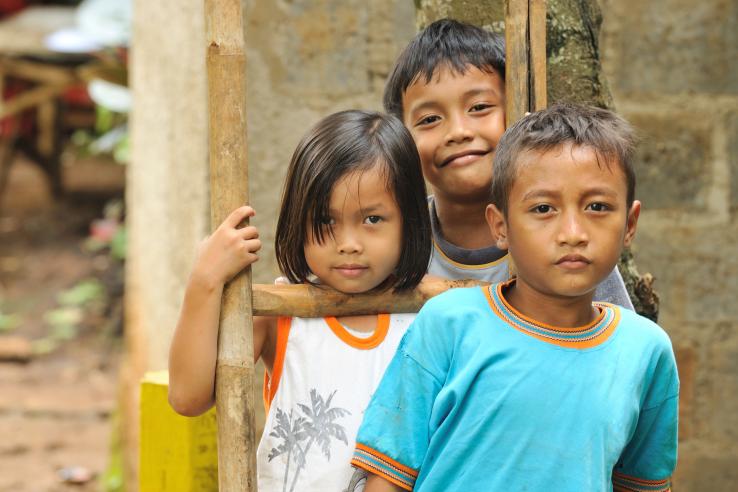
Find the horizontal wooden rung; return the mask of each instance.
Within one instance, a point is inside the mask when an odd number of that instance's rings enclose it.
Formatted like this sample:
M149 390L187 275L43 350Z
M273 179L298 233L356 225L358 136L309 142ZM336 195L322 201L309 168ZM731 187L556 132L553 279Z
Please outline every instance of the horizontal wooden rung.
M416 289L405 292L394 292L390 290L357 294L344 294L329 288L305 284L289 285L253 284L253 314L264 316L290 316L309 317L340 316L385 313L396 313L417 312L427 300L451 288L480 286L488 283L470 280L425 280Z

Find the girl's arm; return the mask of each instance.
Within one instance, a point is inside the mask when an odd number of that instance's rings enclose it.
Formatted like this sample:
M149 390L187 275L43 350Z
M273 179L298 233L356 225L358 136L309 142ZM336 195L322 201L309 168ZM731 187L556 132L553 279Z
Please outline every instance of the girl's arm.
M214 387L219 319L222 295L225 284L244 268L250 265L258 259L256 253L261 247L256 227L237 228L239 224L246 218L254 215L253 208L246 206L233 211L213 234L204 241L188 281L182 306L170 350L169 365L169 401L174 410L183 415L190 416L200 415L214 405ZM268 341L269 326L275 322L269 318L256 318L254 322L254 358L258 359Z
M367 480L364 492L401 492L406 490L396 485L395 485L381 477L370 473Z

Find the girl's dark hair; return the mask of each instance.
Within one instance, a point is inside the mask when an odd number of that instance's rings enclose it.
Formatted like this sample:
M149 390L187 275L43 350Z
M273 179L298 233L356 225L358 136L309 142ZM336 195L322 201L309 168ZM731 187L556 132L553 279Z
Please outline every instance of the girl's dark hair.
M495 151L493 173L494 177L491 189L491 201L502 213L507 214L509 196L520 167L521 156L527 152L547 152L569 142L573 145L593 148L599 164L606 166L615 165L621 168L625 177L627 189L626 203L629 210L635 198L636 179L633 162L637 138L633 129L627 121L613 112L605 109L568 103L558 103L550 107L527 115L506 130L499 142Z
M428 84L439 66L446 66L456 73L465 74L470 65L480 70L496 72L505 80L505 50L504 37L473 25L450 19L442 19L432 23L416 35L399 56L385 86L383 97L384 110L402 119L403 115L402 101L405 90L422 76Z
M309 282L310 271L304 253L304 248L309 232L319 243L325 239L322 219L328 216L329 202L334 185L344 176L355 171L364 171L379 165L386 177L388 190L392 192L402 215L402 249L392 285L396 291L415 287L426 273L431 251L431 232L425 186L416 147L410 133L398 119L393 116L371 111L350 110L333 114L320 121L303 137L293 154L287 174L276 232L275 246L276 258L282 272L293 283Z

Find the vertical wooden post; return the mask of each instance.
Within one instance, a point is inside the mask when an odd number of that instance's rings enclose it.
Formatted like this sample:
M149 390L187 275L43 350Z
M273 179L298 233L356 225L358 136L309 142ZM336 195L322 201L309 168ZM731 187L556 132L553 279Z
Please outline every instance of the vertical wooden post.
M507 0L505 15L506 61L506 123L508 127L523 116L527 112L546 108L546 5L545 0Z
M246 64L242 0L205 0L209 118L209 137L211 216L211 226L216 228L232 210L248 202L248 180L246 134ZM223 297L220 325L216 374L216 402L218 430L218 461L219 491L224 492L256 492L255 424L254 419L253 336L251 271L248 269L227 284Z

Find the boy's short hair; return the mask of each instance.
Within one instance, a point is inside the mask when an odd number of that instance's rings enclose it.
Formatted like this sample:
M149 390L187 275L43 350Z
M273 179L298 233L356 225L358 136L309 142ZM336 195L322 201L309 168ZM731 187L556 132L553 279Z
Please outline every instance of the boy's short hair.
M558 103L546 109L527 115L505 131L495 150L493 180L491 191L491 201L502 213L507 214L509 197L518 169L518 165L521 155L529 151L546 152L569 142L576 146L585 146L593 149L600 165L610 166L613 162L620 166L626 178L627 190L627 205L629 210L634 200L636 183L633 161L636 143L635 133L631 125L624 119L611 111L595 107L578 105L567 103Z
M427 84L439 67L446 66L456 73L464 74L470 65L485 71L495 71L505 80L505 52L504 37L498 34L489 32L476 26L449 19L442 19L432 23L416 35L399 56L385 86L383 100L385 111L402 119L403 115L402 99L406 89L422 76Z
M401 121L393 116L373 111L348 110L332 114L322 119L303 137L293 154L287 173L275 238L275 255L281 271L293 283L309 282L311 273L304 252L304 247L310 235L321 244L326 239L325 234L333 234L325 226L332 192L335 185L342 177L354 172L362 172L378 167L386 179L387 189L393 194L402 215L402 245L400 257L390 286L397 290L413 289L426 273L432 247L431 230L426 191L417 150L411 135Z

